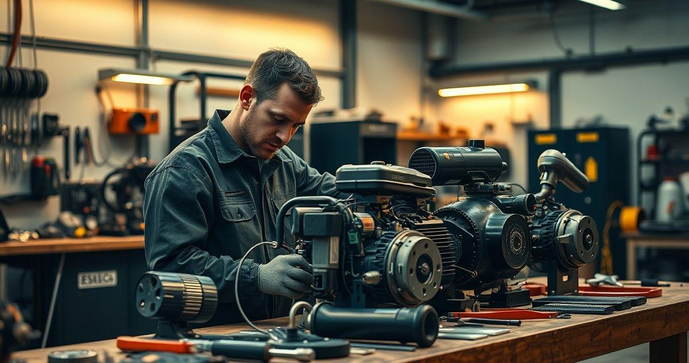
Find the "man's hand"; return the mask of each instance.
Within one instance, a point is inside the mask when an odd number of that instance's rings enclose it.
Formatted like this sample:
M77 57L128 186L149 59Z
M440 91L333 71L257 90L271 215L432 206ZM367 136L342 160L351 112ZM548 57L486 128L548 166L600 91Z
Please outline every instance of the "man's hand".
M275 258L266 264L260 265L258 269L258 290L266 294L284 296L293 299L299 298L304 294L312 290L313 277L311 271L311 267L307 261L300 255L293 254L289 255L280 255Z

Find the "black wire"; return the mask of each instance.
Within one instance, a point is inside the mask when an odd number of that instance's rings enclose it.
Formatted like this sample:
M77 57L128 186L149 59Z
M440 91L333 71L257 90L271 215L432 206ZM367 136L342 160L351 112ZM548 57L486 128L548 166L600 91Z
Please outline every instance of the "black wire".
M595 8L594 6L590 6L590 12L589 33L589 44L590 54L591 56L595 56Z
M556 25L554 15L554 9L550 11L549 16L551 30L556 44L559 49L563 52L566 57L569 57L574 56L574 52L570 49L565 47L562 43L559 36Z
M523 192L524 190L524 193L528 193L526 189L524 187L517 183L509 183L509 185L515 186L519 187Z

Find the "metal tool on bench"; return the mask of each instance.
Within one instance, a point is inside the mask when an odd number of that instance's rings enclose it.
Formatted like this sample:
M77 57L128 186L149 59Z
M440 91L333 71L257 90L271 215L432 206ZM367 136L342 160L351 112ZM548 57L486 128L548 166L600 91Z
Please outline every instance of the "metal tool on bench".
M607 285L623 287L624 285L618 281L619 276L615 275L608 275L599 273L595 273L594 278L587 279L585 282L592 286Z
M457 327L444 327L440 328L440 333L461 334L481 334L491 336L496 336L505 334L510 333L510 329L499 328L495 328L476 326L461 326Z
M535 311L553 312L575 314L582 314L605 315L612 314L615 310L614 306L608 305L579 304L556 303L551 303L532 308Z
M671 285L665 282L662 282L658 279L643 279L635 281L624 281L624 283L619 281L619 276L615 275L609 275L598 273L596 273L592 279L587 279L586 283L592 286L598 286L605 285L616 286L621 287L631 285L639 285L643 287L670 287Z
M117 347L123 351L134 352L150 351L169 352L183 354L203 353L207 352L213 355L220 355L237 359L244 359L268 361L272 358L290 358L305 362L311 361L315 359L315 352L311 349L300 348L296 349L278 349L273 347L269 342L251 341L225 340L211 340L195 339L173 340L160 340L143 338L127 337L117 337Z
M306 333L296 324L296 314L300 308L310 309L309 303L301 302L294 305L290 312L290 323L288 327L271 329L266 334L260 333L256 335L240 334L218 335L201 335L191 330L188 324L207 322L214 315L218 300L218 296L216 286L209 277L172 273L156 272L150 271L142 276L136 286L136 302L139 313L145 317L160 320L155 335L152 339L124 337L118 340L118 346L131 348L134 343L137 347L166 348L155 344L161 344L178 348L186 346L168 342L160 343L166 339L178 342L183 341L194 345L195 349L199 349L231 358L252 359L264 359L271 350L276 349L275 354L304 359L311 357L307 349L318 359L337 358L347 356L350 348L349 343L340 339L327 339L311 334Z
M480 318L468 318L463 321L469 323L495 325L517 326L521 326L522 321L517 319L502 319Z
M443 339L466 340L477 340L486 338L490 335L485 334L469 333L457 333L443 332L439 332L438 338Z
M483 334L491 336L495 336L509 333L510 329L491 326L484 326L483 324L477 323L468 322L463 320L458 320L454 322L454 326L450 321L440 326L440 332L449 333L458 333L479 334Z
M536 299L532 303L534 307L542 306L546 304L557 303L585 305L605 305L612 306L617 311L630 309L634 306L642 305L646 303L646 297L596 297L594 298L586 296L567 295L565 296L552 296Z
M562 296L550 296L533 300L534 310L547 311L554 311L575 314L606 314L618 311L629 309L646 303L646 297L640 296L631 296L633 297L619 296L612 297L604 296L597 296L564 295Z

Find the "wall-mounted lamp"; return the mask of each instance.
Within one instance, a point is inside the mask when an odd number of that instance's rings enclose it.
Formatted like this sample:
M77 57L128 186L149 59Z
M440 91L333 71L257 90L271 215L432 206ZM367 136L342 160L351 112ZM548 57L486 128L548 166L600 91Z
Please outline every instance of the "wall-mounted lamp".
M626 6L622 0L579 0L583 2L584 2L601 7L611 10L621 10L626 8Z
M537 83L534 81L529 81L526 82L498 84L460 87L440 89L438 92L439 96L444 97L468 96L475 95L482 95L508 93L523 92L537 88Z
M186 76L158 73L140 69L121 69L109 68L107 69L101 69L98 71L99 75L99 80L110 80L120 82L154 85L171 85L177 82L190 82L194 79L190 76Z

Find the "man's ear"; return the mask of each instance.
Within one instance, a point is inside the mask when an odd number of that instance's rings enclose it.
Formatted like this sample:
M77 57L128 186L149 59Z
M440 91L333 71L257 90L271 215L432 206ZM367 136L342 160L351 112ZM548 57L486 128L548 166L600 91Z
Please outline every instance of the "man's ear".
M255 91L252 85L246 83L241 89L239 93L239 101L242 108L243 109L248 111L251 104L255 99Z

